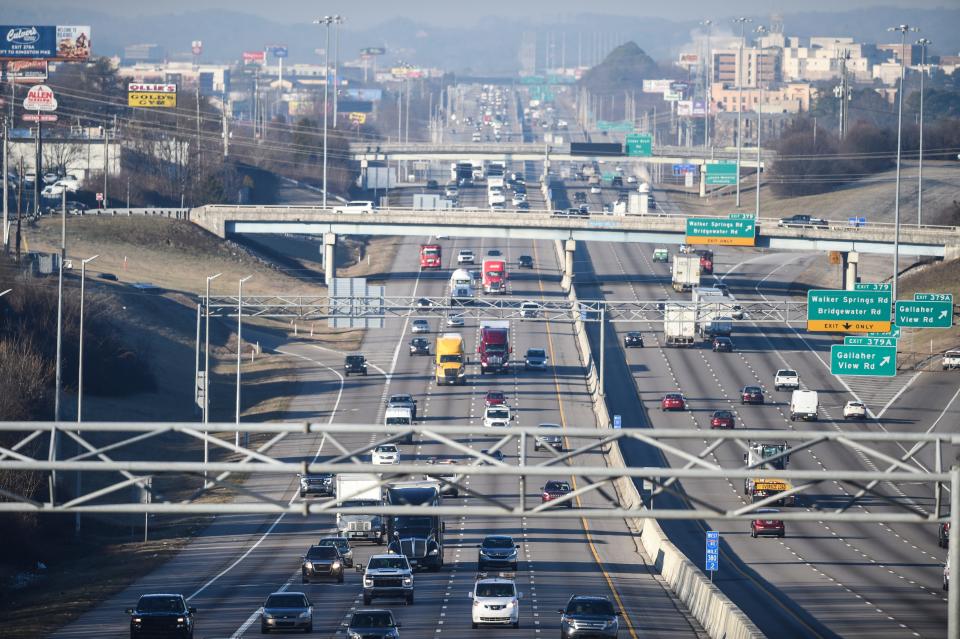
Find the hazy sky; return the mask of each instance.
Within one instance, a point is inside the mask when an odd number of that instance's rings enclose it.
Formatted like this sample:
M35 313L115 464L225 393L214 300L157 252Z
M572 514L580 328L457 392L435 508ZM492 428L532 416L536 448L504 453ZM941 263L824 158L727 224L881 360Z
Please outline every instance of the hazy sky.
M402 16L439 25L452 23L466 26L484 17L501 15L512 21L522 18L531 18L541 22L553 23L568 16L586 12L619 15L648 16L686 20L701 17L722 17L740 13L762 15L777 12L787 15L797 11L832 11L881 6L898 6L906 10L945 7L956 8L956 0L801 0L686 0L682 2L603 0L529 0L487 0L475 1L421 0L402 2L395 0L365 0L361 2L338 0L166 0L160 2L147 2L143 0L82 0L83 5L91 9L128 16L163 14L201 9L226 9L257 15L279 22L308 22L321 14L342 14L357 28L365 28ZM57 5L62 3L41 0L32 6ZM0 0L0 11L7 2L16 3L20 0Z

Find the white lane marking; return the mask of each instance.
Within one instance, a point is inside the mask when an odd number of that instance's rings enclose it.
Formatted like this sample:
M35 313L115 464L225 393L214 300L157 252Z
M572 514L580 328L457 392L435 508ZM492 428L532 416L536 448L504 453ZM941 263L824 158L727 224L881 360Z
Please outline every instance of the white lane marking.
M887 409L891 407L907 389L920 375L922 371L917 371L908 381L905 385L900 388L897 392L883 407L876 415L877 419L882 418Z

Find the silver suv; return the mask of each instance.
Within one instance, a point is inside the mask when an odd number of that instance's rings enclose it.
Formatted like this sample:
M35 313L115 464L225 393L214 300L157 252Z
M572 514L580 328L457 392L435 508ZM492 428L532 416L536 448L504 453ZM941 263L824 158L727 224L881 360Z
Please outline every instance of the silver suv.
M356 564L356 570L363 573L363 599L364 605L370 605L374 598L393 598L404 599L407 605L412 605L414 601L414 576L406 556L399 554L382 554L371 556L366 566L362 564Z
M550 423L541 423L538 428L545 429L557 429L557 434L551 434L535 435L534 450L539 451L544 448L551 448L557 451L563 451L563 439L560 431L561 429L560 424Z

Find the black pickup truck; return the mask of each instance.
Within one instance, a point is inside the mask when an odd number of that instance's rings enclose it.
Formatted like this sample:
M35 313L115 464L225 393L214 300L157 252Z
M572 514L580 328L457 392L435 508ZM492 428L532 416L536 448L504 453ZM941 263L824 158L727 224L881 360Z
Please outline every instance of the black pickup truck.
M344 363L344 372L345 376L349 376L351 373L358 374L367 375L367 364L364 355L346 355Z

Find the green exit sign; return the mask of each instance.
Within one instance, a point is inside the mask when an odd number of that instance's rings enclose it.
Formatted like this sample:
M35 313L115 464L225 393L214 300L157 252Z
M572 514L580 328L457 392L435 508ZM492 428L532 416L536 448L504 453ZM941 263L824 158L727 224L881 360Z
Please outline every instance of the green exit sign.
M858 291L891 291L892 289L891 284L887 283L856 283L854 289Z
M736 185L738 174L736 163L731 161L709 161L704 166L706 176L705 181L706 185L712 186L717 185Z
M648 157L652 156L652 134L628 134L625 139L627 156L638 157ZM631 129L633 128L631 123Z
M896 323L902 327L911 328L950 328L952 324L953 307L952 302L944 301L896 301Z
M840 332L855 333L878 332L886 334L891 329L891 318L892 292L881 290L808 290L807 303L808 307L807 331Z
M691 217L686 220L685 243L690 244L712 244L732 246L755 246L756 222L752 217L744 219L726 218L703 218Z
M844 345L851 346L890 346L896 348L897 344L897 339L892 337L851 336L846 336L844 339Z
M946 302L952 305L953 303L953 295L948 293L914 293L914 301L926 302L931 301L942 302Z
M831 374L842 376L877 376L892 377L896 375L896 347L884 346L867 346L834 344L831 348Z

